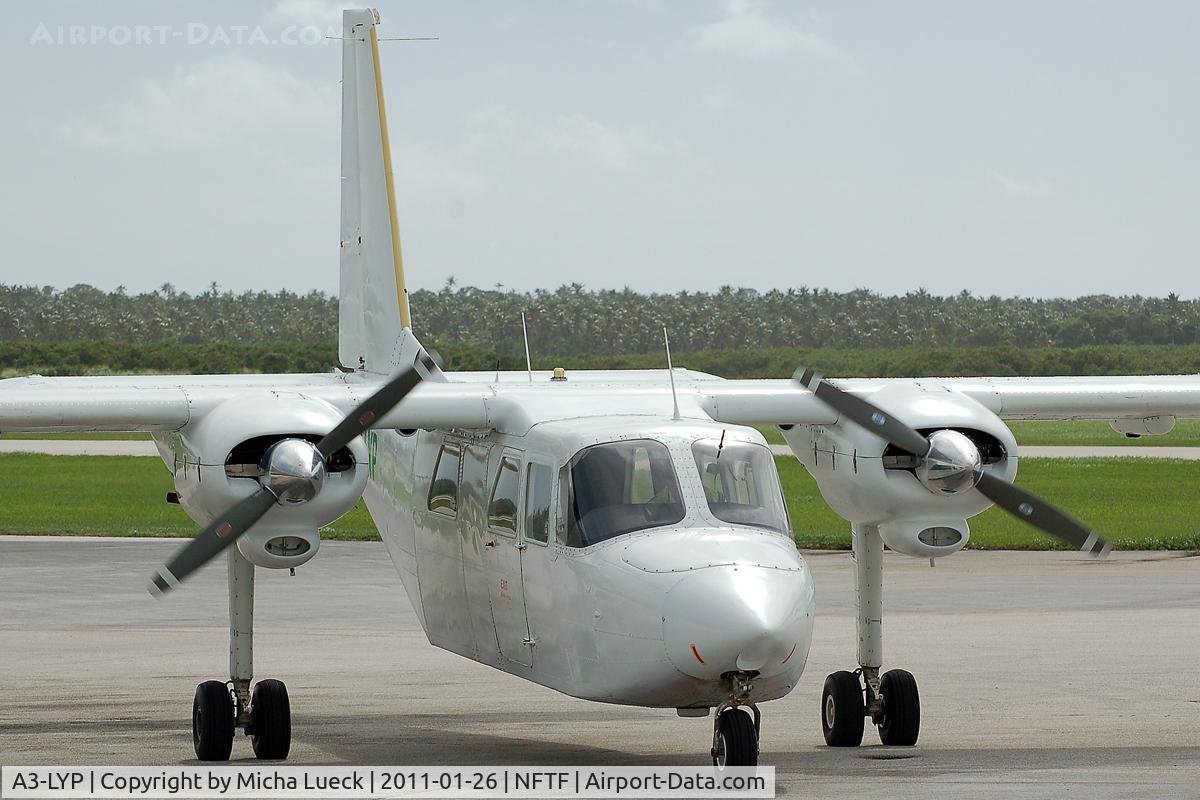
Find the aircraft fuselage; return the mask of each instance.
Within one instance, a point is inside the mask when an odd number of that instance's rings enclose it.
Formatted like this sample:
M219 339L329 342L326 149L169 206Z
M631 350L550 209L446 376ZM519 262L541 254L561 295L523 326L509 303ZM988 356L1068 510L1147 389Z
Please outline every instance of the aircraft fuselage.
M761 435L754 429L688 420L623 420L610 416L533 425L526 434L377 430L369 438L370 470L365 499L430 643L576 697L632 705L686 708L716 707L729 698L729 673L753 675L753 702L782 697L796 685L809 651L813 618L812 578L788 531L723 521L713 514L735 506L709 504L725 490L713 484L724 474L757 480L764 494L780 494L778 479ZM621 461L604 473L574 469L586 448L616 442L629 454L625 491L647 496L634 513L652 515L666 508L670 524L654 524L596 542L576 540L569 517L576 513L573 483L608 474L619 484ZM679 484L653 497L647 451L653 451L660 476L672 468ZM754 454L759 474L734 459L734 450ZM593 512L619 528L630 527L606 507ZM673 505L653 502L670 494Z

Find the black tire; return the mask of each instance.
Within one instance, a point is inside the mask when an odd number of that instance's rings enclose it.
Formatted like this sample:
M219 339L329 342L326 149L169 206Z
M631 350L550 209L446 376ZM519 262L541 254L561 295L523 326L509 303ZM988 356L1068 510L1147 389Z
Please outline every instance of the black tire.
M737 708L730 708L721 714L718 720L715 746L712 755L714 765L720 768L728 766L734 767L757 766L759 753L758 736L751 715Z
M251 701L251 738L253 750L257 759L282 760L287 758L290 748L291 726L289 697L284 682L272 679L266 679L257 683L254 688Z
M827 745L833 747L855 747L861 745L865 726L865 706L862 686L857 675L847 671L839 671L829 675L824 682L821 704L821 719L824 738Z
M882 706L882 720L877 727L883 744L894 746L912 746L916 744L919 735L920 723L920 702L916 681L912 674L904 670L897 669L887 672L882 676L880 684L880 695Z
M195 754L200 761L227 761L230 757L234 735L234 703L228 688L223 682L213 680L198 684L195 694L193 708L193 739Z

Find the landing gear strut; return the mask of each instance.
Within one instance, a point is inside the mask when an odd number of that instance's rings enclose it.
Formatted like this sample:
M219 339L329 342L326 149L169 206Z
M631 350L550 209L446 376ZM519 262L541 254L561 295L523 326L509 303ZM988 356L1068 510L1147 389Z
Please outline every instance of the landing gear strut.
M193 705L193 743L197 758L203 761L224 761L230 758L235 730L240 728L250 736L254 753L260 759L282 760L286 758L290 749L291 727L289 697L285 686L281 681L270 679L259 681L251 691L253 668L253 607L255 566L243 557L235 546L229 549L228 573L230 634L230 679L228 683L212 680L200 684L197 688Z
M755 704L748 699L752 690L751 674L736 671L725 676L730 681L730 699L718 706L714 719L714 731L711 755L715 766L722 768L728 766L757 766L759 751L759 735L761 724L761 713Z
M882 588L883 544L876 527L854 524L853 529L853 555L855 563L857 650L859 668L856 672L840 671L827 676L822 695L822 729L827 746L852 747L862 744L865 717L869 716L878 729L883 745L910 746L917 744L920 725L920 700L915 678L907 671L896 669L879 675L882 659Z

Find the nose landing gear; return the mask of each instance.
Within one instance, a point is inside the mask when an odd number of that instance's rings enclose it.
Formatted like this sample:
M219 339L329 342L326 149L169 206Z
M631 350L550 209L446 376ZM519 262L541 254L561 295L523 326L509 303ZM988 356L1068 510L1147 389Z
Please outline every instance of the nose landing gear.
M714 719L713 743L711 753L714 765L720 768L728 766L757 766L759 753L759 734L761 726L761 713L756 705L749 699L753 686L751 682L752 674L737 671L726 676L731 684L730 699L718 706ZM748 708L750 715L742 710Z

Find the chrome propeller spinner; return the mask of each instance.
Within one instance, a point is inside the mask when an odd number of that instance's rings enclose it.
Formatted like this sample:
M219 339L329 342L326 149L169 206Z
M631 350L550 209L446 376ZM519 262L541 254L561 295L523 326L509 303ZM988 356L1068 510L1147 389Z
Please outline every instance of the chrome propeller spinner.
M927 436L930 447L928 454L918 461L915 471L916 477L928 489L936 494L956 495L975 487L982 472L982 459L979 449L973 441L961 432L950 429L940 429Z
M278 441L266 451L261 461L259 482L269 492L282 504L298 504L313 499L320 490L327 475L327 462L316 446L306 440L291 438Z

